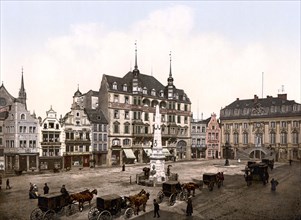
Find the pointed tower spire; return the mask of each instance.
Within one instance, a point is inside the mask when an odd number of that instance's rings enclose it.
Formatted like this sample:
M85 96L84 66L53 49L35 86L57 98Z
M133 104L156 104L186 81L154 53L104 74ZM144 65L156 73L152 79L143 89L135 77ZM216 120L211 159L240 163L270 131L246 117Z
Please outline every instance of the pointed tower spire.
M137 41L135 41L135 64L134 68L137 69L138 69L137 58Z
M172 76L172 71L171 60L172 62L171 54L171 50L169 55L170 57L170 68L168 80L168 84L169 86L173 86L173 82L174 80Z
M21 86L19 92L19 98L18 96L19 101L25 105L25 109L27 110L27 108L26 101L27 97L24 85L23 72L23 68L22 66L21 73L22 73L21 78Z
M134 77L137 78L140 72L138 69L137 58L137 43L135 40L135 64L133 72Z
M172 58L171 60L171 50L169 55L170 57L170 70L169 77L172 77L172 73L171 62Z

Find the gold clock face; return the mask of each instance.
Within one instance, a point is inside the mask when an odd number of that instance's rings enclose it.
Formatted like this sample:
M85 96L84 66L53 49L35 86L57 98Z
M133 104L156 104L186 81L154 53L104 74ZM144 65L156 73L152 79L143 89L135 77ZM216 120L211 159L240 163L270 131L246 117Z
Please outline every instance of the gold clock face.
M6 99L2 97L0 97L0 106L5 106L6 104Z

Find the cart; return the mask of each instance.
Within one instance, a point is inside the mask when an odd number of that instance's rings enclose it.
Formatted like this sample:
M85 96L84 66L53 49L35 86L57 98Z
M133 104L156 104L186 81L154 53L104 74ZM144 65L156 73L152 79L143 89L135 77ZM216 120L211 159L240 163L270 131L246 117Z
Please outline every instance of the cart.
M216 183L219 189L221 185L221 180L219 179L217 174L215 173L204 173L203 176L203 183L208 186L209 190L209 191L213 191L214 186Z
M99 197L97 197L96 202L96 207L91 208L88 213L88 219L91 220L110 220L114 218L112 217L117 217L121 215L123 210L125 210L123 214L123 215L125 219L131 218L134 212L133 208L127 206L127 204L125 200L120 196L116 194L108 194L110 195L106 195Z
M270 159L267 158L263 159L262 158L262 163L264 163L268 165L268 168L269 166L272 171L274 167L274 159Z
M57 216L61 216L64 215L69 216L75 213L76 211L76 205L70 202L69 196L59 193L52 193L50 194L49 194L38 196L38 207L34 209L31 213L30 218L31 220L35 220L54 219L59 217Z
M162 190L158 192L157 196L157 200L159 204L160 203L163 201L164 197L169 197L168 203L171 207L172 206L175 204L177 197L179 200L183 200L187 199L188 195L186 191L183 190L181 184L177 181L167 181L162 184Z

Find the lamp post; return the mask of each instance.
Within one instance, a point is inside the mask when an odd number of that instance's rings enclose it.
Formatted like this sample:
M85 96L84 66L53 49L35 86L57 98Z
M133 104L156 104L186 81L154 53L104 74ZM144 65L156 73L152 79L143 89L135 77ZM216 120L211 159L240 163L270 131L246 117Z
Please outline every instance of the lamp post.
M229 166L230 165L229 162L228 157L229 159L229 148L231 147L228 142L228 140L225 144L225 149L226 157L225 166Z

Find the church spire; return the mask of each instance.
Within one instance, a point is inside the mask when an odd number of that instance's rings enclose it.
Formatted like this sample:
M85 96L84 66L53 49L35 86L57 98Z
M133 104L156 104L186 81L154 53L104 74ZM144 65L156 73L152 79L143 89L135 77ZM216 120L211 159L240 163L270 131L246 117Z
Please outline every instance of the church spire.
M140 72L138 69L137 58L137 43L135 40L135 64L133 72L134 77L138 77L138 76Z
M171 85L172 87L173 83L172 70L171 60L172 62L171 54L171 50L169 55L170 57L170 68L168 80L168 85Z
M21 78L21 86L19 92L19 98L18 96L19 101L25 105L25 109L27 109L26 101L27 97L24 85L23 70L23 66L21 72L22 73Z

